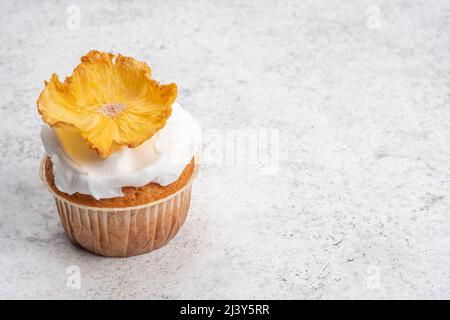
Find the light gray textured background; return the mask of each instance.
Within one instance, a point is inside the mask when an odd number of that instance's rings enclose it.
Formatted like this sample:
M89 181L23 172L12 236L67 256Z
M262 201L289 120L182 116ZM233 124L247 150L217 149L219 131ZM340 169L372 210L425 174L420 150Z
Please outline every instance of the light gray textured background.
M411 298L450 298L450 1L218 1L92 1L29 1L2 1L0 15L0 298ZM64 78L78 63L79 57L94 48L133 56L149 63L156 79L166 82L176 81L180 89L178 101L193 113L205 130L247 128L280 130L280 158L278 175L261 175L259 170L245 165L206 165L196 183L190 214L178 236L166 247L151 254L125 259L101 258L72 246L63 233L51 198L39 181L38 166L42 151L39 136L41 121L34 105L45 79L55 72ZM66 287L66 267L77 264L81 270L81 290ZM80 29L68 29L68 5L77 4L81 11ZM379 6L380 28L373 24L373 5Z

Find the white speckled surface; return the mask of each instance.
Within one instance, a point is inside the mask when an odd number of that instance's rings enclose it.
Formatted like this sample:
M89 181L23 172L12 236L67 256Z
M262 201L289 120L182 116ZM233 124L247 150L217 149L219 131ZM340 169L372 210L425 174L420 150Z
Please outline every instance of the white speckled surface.
M80 2L80 29L67 29L67 8L72 2L3 1L0 16L0 215L0 298L405 298L450 298L450 5L448 1L257 1L199 1L189 6L185 1ZM82 55L92 48L118 52L145 60L152 66L155 77L163 82L176 81L180 87L179 99L208 130L277 128L280 136L280 158L278 175L265 175L247 165L206 165L195 185L190 215L180 233L168 246L151 254L125 259L99 258L71 245L58 220L51 197L41 185L37 171L42 151L39 139L40 120L34 103L52 71L64 76L70 73ZM81 290L66 287L66 267L77 264L81 270ZM379 30L369 20L371 3L380 8Z

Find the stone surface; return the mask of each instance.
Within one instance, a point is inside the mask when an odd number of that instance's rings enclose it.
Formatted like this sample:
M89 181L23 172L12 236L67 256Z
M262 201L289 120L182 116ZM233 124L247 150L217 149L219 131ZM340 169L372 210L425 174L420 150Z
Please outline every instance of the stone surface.
M77 1L77 7L62 1L29 1L4 1L0 15L0 117L0 298L291 298L450 298L450 6L448 1L253 1L161 1ZM279 141L271 146L280 153L274 170L262 171L262 162L234 161L232 157L214 165L210 154L194 187L191 211L182 230L168 246L153 253L126 259L99 258L72 245L64 234L50 195L42 186L37 171L42 152L39 136L41 123L34 101L53 71L63 77L69 74L82 55L92 48L123 53L146 61L152 66L154 77L162 82L178 82L179 100L203 125L206 150L215 134L228 140L227 132L276 130ZM80 269L81 289L75 289L69 274Z

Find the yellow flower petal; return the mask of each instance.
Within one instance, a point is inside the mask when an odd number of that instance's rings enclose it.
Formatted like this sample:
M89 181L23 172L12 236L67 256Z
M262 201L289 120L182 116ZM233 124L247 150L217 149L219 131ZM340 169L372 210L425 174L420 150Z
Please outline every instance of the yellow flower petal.
M123 146L136 147L148 139L164 126L171 113L171 107L177 96L177 84L161 85L151 78L151 70L146 64L129 57L119 55L115 58L114 54L96 51L91 51L81 59L81 63L75 69L72 75L66 78L64 84L60 82L58 76L54 74L46 85L37 102L38 110L44 121L51 126L76 132L104 159Z

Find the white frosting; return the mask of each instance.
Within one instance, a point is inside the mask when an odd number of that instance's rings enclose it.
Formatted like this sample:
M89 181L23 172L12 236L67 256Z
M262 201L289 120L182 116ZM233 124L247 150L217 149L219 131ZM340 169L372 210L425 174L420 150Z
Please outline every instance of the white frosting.
M135 148L124 147L105 159L99 158L94 151L90 150L87 145L77 143L76 149L72 150L67 147L68 143L63 136L47 125L43 126L41 132L41 137L46 153L52 160L56 186L59 190L69 194L77 192L91 195L96 199L124 196L120 188L126 186L142 186L152 182L165 186L176 181L186 166L200 147L201 133L200 128L189 112L183 109L179 104L175 103L172 107L172 113L165 126L146 142Z

